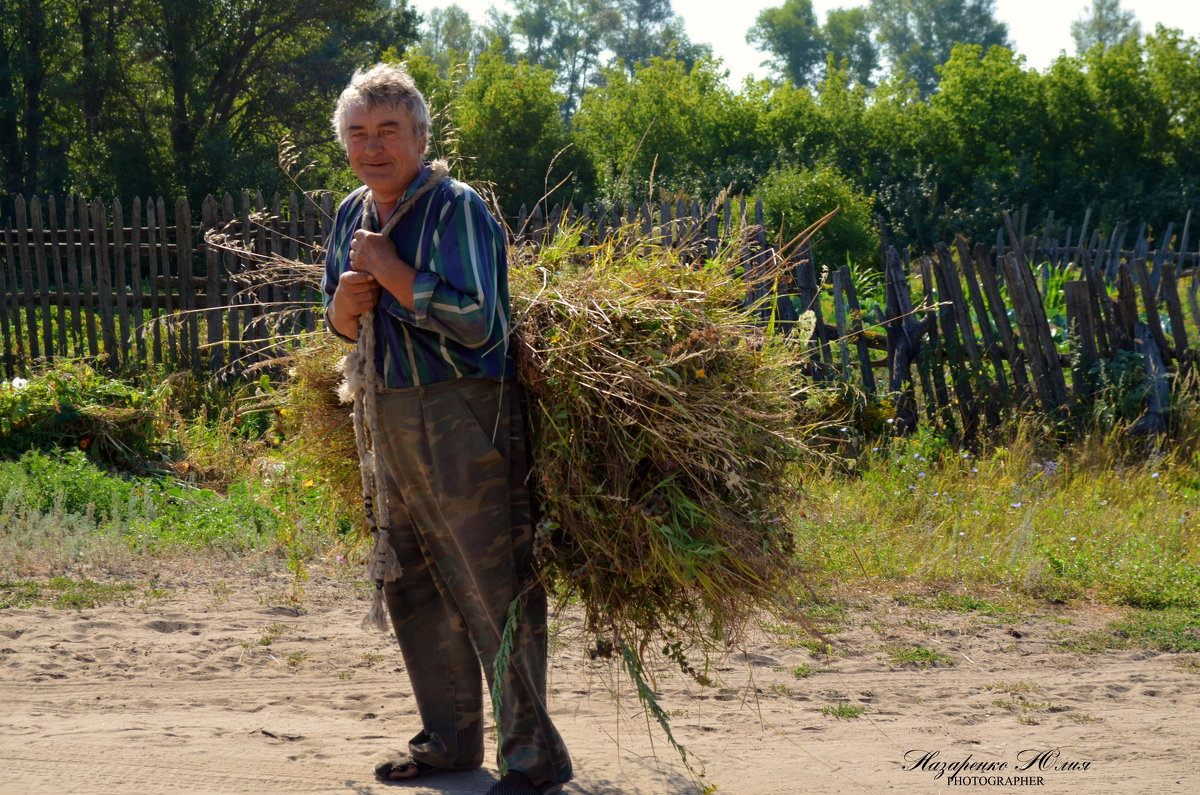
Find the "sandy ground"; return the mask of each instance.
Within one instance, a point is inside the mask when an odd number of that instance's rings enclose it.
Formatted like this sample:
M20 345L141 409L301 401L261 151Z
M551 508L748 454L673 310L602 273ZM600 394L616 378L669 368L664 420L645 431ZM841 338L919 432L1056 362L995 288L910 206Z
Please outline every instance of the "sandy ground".
M1132 650L1085 656L1060 649L1060 638L1101 626L1114 615L1101 609L1066 609L1012 621L898 605L888 594L844 594L852 607L834 635L832 655L812 655L794 626L768 626L717 666L721 685L705 689L664 667L656 681L676 733L718 793L934 792L948 787L946 764L984 763L949 783L954 790L1096 793L1200 792L1200 658ZM373 781L371 765L417 730L415 707L393 637L361 631L367 591L347 574L315 570L299 605L287 598L288 575L257 562L164 569L155 586L119 603L81 611L38 608L0 610L0 793L484 793L496 777L492 764L477 772L433 777L421 785L391 786ZM682 793L699 791L659 730L651 732L628 685L608 662L589 660L576 615L559 615L551 664L551 708L576 762L570 793ZM883 646L922 645L955 661L923 669L890 661ZM839 719L820 711L837 703L866 707L862 717ZM803 679L792 674L803 663L818 672Z

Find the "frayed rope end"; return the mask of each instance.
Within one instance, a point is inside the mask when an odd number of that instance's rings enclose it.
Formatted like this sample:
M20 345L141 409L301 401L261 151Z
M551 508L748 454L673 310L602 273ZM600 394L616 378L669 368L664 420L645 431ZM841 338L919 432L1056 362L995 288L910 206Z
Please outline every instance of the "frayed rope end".
M374 630L385 633L389 630L389 624L387 618L387 611L384 604L383 593L383 581L376 581L376 586L370 609L362 621L361 626L364 631L370 631Z

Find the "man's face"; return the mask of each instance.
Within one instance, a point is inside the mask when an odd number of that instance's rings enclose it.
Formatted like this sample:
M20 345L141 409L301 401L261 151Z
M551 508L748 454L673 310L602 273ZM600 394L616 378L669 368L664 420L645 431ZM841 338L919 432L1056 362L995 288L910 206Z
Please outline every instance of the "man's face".
M371 109L361 106L355 106L347 109L345 116L347 128L347 151L350 164L356 175L372 192L377 201L388 202L397 200L420 172L426 142L415 135L409 112L405 109L380 106Z

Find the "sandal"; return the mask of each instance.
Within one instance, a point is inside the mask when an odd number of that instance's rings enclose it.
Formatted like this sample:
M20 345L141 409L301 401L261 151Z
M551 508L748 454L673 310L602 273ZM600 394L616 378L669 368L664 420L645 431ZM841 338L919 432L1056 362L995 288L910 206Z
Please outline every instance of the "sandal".
M488 790L488 795L552 795L562 792L562 784L550 784L540 788L534 785L528 777L521 772L510 770Z
M410 754L399 754L377 764L374 769L375 777L381 781L392 783L401 783L409 781L414 781L421 778L446 771L442 768L431 765L412 758ZM414 768L416 772L407 772ZM394 775L398 773L406 773L403 775Z

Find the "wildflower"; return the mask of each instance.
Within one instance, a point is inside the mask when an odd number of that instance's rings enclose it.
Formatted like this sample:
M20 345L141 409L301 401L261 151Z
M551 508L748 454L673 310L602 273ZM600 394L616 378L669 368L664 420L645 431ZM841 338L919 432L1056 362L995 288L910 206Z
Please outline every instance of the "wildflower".
M887 424L892 424L894 423L894 419L892 418L888 418L886 421Z
M1153 478L1157 478L1159 477L1159 473L1155 472L1153 473L1151 473L1150 477Z
M914 453L913 456L914 459L919 458L921 458L920 457L919 453Z
M922 478L926 477L926 473L922 472L918 472L918 477Z
M1072 542L1075 542L1076 540L1076 536L1071 536L1069 540Z
M909 485L908 488L909 490L913 490L915 489L915 485Z
M838 430L843 433L849 432L847 427L842 427Z
M961 537L965 536L965 532L964 531L960 531L958 535Z
M18 377L14 377L11 382L11 385L14 390L22 389L28 385L28 380L24 378Z
M978 473L979 470L978 469L973 467L971 470L972 473Z
M702 379L706 378L706 371L702 368L697 369L695 374L697 378Z
M977 516L981 515L980 511L978 510L973 510L973 515Z
M1108 504L1108 501L1106 500L1101 500L1100 499L1099 504L1103 506Z
M1021 501L1017 501L1017 502L1012 503L1009 505L1013 508L1018 508L1022 507L1023 503Z
M875 452L879 450L879 448L877 447L873 447L872 450L872 452Z

